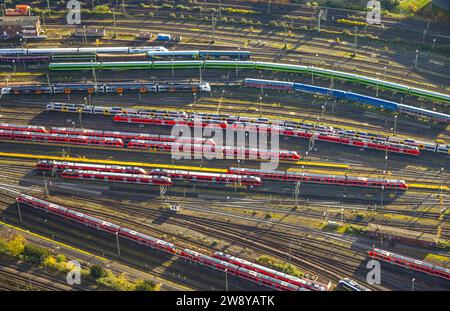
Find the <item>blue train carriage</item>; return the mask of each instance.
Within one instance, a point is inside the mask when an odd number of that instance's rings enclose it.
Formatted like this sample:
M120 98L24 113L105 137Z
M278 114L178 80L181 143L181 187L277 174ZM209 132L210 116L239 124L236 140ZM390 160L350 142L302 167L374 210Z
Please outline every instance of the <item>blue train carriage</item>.
M293 88L295 91L311 93L317 94L328 95L333 95L333 94L330 88L328 88L317 86L299 83L294 83Z
M394 102L389 101L377 98L359 94L350 92L346 92L346 99L349 100L372 106L374 106L378 108L385 109L391 111L397 111L398 109L398 104Z
M251 51L221 50L202 50L198 52L198 57L202 59L219 59L224 58L238 60L247 60L249 59L251 55Z

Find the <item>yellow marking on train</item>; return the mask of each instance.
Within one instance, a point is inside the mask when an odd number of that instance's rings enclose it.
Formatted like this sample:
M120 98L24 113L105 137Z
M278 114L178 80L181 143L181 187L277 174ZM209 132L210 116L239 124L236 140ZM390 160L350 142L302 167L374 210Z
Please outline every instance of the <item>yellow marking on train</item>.
M443 190L447 191L449 190L448 186L440 185L421 184L411 183L407 185L411 188L415 188L430 189Z
M171 165L165 164L149 163L133 162L112 160L90 159L84 158L64 157L56 156L38 155L28 154L12 153L0 152L0 156L8 157L12 157L34 159L40 159L62 161L80 162L89 163L94 163L112 165L132 166L157 168L174 169L196 171L215 172L222 173L226 173L228 169L214 168L206 168L193 166L189 166Z
M96 255L93 254L89 252L66 244L61 242L56 241L46 237L22 228L11 225L4 222L0 221L0 224L9 228L25 233L52 243L72 250L83 254L88 256L93 257L102 261L109 262L107 261L110 261L103 257Z

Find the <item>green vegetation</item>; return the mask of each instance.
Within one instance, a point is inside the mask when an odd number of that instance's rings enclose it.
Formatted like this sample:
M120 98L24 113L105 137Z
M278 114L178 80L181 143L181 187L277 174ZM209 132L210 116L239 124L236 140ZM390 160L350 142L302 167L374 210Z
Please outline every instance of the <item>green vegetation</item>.
M431 1L432 0L403 0L398 3L398 4L393 10L392 9L393 13L398 13L402 12L407 15L413 14L421 10L424 6L428 5Z
M74 268L73 264L67 260L66 256L62 254L54 254L51 249L46 248L27 242L25 238L21 235L12 234L6 237L0 237L0 254L4 254L24 261L36 264L42 267L47 268L62 273L66 273ZM93 265L90 269L82 268L81 273L82 277L89 282L116 290L154 291L160 291L162 284L156 284L151 281L139 279L134 282L128 280L124 273L117 276L109 269L105 270L101 265Z
M280 271L294 276L301 277L303 276L303 273L299 271L296 267L291 264L282 262L276 259L269 256L263 255L256 259L257 262L261 264L266 265L272 268L276 269Z
M259 13L253 10L242 9L232 8L225 8L222 10L230 13L247 14L256 14Z
M366 22L362 22L353 20L343 19L338 19L337 22L340 23L353 26L359 26L363 27L368 25Z
M136 283L134 290L137 291L159 291L161 287L161 284L155 284L154 282L146 280L138 280Z
M92 267L91 265L90 271L89 271L92 278L94 279L98 279L104 277L106 274L102 266L98 265L93 265Z

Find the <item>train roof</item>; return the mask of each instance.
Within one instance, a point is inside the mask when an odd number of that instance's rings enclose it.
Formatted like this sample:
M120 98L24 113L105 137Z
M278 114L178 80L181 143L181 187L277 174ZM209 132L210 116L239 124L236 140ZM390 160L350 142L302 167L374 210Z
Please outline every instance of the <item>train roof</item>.
M380 253L384 255L392 258L396 258L404 261L416 264L430 268L447 273L450 273L450 269L447 269L441 266L436 265L428 262L422 261L409 257L401 255L380 249L374 247L373 251Z
M131 235L133 235L145 240L149 240L155 243L155 244L159 244L164 245L171 248L175 248L173 244L156 238L139 232L123 227L121 227L120 230L121 232L125 232Z
M450 120L450 115L442 113L429 110L417 107L402 104L398 104L398 106L406 110L418 112L429 115L442 118L445 119Z
M274 85L277 84L287 85L291 85L295 84L293 82L285 81L277 81L271 80L259 79L249 78L245 78L244 81L246 82L253 83L251 82L260 83L265 83Z
M68 169L64 171L67 172L75 172L83 174L87 174L105 176L114 176L128 178L134 178L149 179L153 179L157 176L155 176L140 174L119 173L117 172L104 172L88 170L78 170Z

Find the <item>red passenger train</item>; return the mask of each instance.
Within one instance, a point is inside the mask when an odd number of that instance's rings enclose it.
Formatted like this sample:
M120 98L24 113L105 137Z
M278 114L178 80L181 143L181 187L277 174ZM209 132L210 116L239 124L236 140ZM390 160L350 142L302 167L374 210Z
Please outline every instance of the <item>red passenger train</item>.
M226 272L262 285L273 288L278 290L291 291L297 291L308 290L298 286L272 277L234 264L187 249L185 249L181 252L181 256L194 262L198 262L199 263L220 271L226 271Z
M306 289L312 291L326 291L330 289L331 283L325 285L321 283L307 279L297 277L290 275L250 262L249 261L220 252L215 252L213 256L218 259L228 262L247 269L261 273L266 275L295 285Z
M180 125L186 125L190 127L198 126L199 125L203 127L210 125L216 125L219 127L224 129L227 128L227 122L225 121L217 120L199 119L198 123L194 118L186 118L176 117L172 118L170 117L156 116L136 114L116 114L113 118L114 121L119 122L133 123L140 124L163 125L169 126Z
M149 173L152 175L161 176L165 176L169 177L173 180L177 180L197 182L205 182L223 184L234 184L234 183L251 186L258 186L262 185L261 179L258 177L247 175L228 174L220 173L203 172L193 171L176 170L158 169L154 169Z
M199 153L208 158L213 158L217 155L223 159L243 158L244 159L257 159L266 160L277 157L284 160L291 160L295 161L301 158L297 152L285 150L273 151L264 151L254 148L219 146L212 145L207 147L203 145L199 144L169 142L149 141L143 140L131 140L128 144L128 148L133 149L157 149L163 151L171 152L175 151L180 153L180 155L189 155L195 152Z
M373 258L387 262L391 264L400 266L405 268L414 270L449 280L450 280L450 270L440 266L408 257L390 252L376 248L374 248L368 252L369 256Z
M67 178L78 179L82 179L96 181L125 183L136 184L158 185L163 186L172 186L173 184L170 178L165 176L156 176L146 175L132 174L120 173L106 172L92 171L78 170L66 169L61 173L61 177Z
M39 160L36 166L37 169L47 171L56 171L58 172L66 170L64 169L85 170L96 171L111 172L120 173L137 174L148 175L145 169L139 167L125 166L113 165L95 164L85 163L67 162L48 160Z
M269 179L273 180L286 181L310 183L326 184L348 186L368 187L373 188L395 189L404 190L408 189L407 183L403 180L397 180L374 178L360 177L344 175L336 175L318 174L280 171L270 170L265 170L245 168L236 168L232 167L228 169L228 173L239 174L252 175L261 177L263 179Z
M65 218L69 220L77 222L96 229L118 235L118 236L132 240L138 243L147 245L153 248L157 248L170 253L176 253L176 249L173 244L129 229L95 217L65 207L31 196L24 194L22 194L17 197L16 201L27 205Z
M93 145L115 147L124 147L124 144L122 140L117 138L99 137L61 134L36 132L16 131L0 130L0 139L6 139L24 141L42 142L55 143L69 143L79 145Z
M51 213L69 220L112 234L158 249L171 254L175 254L188 260L202 264L211 268L223 271L273 289L289 291L303 291L308 289L280 279L225 261L187 249L178 251L174 244L146 235L118 225L56 204L31 196L22 194L17 197L16 201L40 210Z

